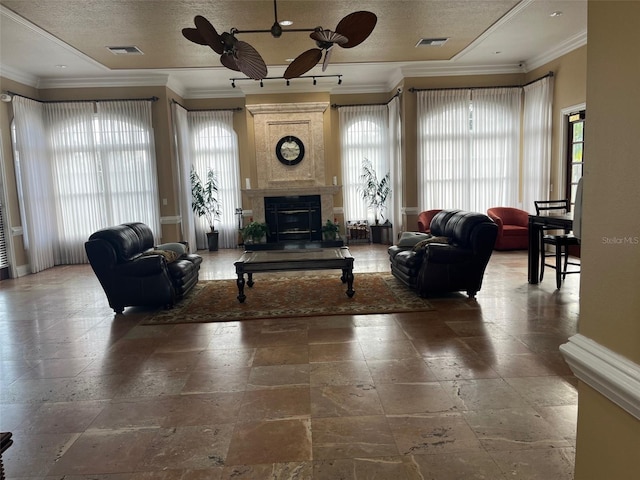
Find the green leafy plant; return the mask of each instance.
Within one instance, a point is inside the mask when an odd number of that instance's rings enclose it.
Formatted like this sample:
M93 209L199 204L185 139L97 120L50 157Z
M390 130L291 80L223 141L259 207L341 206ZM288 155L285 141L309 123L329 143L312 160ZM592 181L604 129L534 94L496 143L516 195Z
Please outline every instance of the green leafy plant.
M267 233L268 229L266 223L251 221L242 229L242 233L244 240L251 239L254 243L259 242L262 238Z
M331 220L327 219L326 223L322 226L322 232L333 233L338 233L339 231L339 226L338 224L331 221Z
M322 227L322 231L324 239L335 239L339 232L339 225L331 220L327 219L326 223Z
M195 169L192 167L190 174L192 194L192 208L194 213L199 217L204 217L210 228L211 232L215 232L215 222L220 220L221 212L221 204L218 198L218 179L217 172L211 169L208 170L206 180L204 184Z
M391 192L390 175L389 171L383 178L379 180L376 172L370 160L365 158L362 164L362 173L360 177L361 183L359 190L363 199L365 200L370 208L374 209L375 220L376 224L379 222L379 217L383 218L383 212L386 207L386 202Z

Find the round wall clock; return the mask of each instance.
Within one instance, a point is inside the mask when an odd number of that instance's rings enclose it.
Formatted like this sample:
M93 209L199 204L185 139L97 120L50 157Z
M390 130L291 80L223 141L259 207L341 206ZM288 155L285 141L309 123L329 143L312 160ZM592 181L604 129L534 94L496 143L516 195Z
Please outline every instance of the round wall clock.
M305 153L304 143L298 138L294 136L283 136L278 142L275 149L278 160L285 165L295 165L301 162Z

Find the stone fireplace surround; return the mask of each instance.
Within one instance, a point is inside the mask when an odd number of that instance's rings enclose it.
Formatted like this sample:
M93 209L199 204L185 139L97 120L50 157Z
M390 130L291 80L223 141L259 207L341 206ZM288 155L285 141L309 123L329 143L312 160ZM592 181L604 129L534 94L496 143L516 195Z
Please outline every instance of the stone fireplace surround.
M334 195L341 193L341 186L327 184L324 154L324 112L329 107L329 102L310 102L304 103L247 105L247 110L253 115L256 152L257 174L257 188L246 188L241 191L250 199L253 219L260 222L265 222L265 197L319 195L321 199L321 209L323 222L334 217ZM275 146L280 138L287 135L293 135L302 140L305 145L305 156L299 164L292 166L287 166L280 163L275 154Z

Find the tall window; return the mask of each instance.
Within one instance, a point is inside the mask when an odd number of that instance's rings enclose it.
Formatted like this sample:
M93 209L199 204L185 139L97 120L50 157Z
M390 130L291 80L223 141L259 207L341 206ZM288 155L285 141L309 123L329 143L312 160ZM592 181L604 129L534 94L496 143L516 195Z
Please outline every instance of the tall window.
M217 173L219 184L219 200L221 204L221 217L219 222L216 226L220 233L220 247L225 248L234 248L237 244L237 219L235 215L235 209L241 205L240 192L238 143L236 134L233 128L233 113L229 111L195 111L187 112L188 126L188 136L190 140L190 145L187 153L193 166L202 179L206 178L207 172L210 168ZM195 218L196 244L199 249L207 248L206 235L208 228L204 219Z
M362 163L364 159L369 159L379 179L383 178L390 170L389 159L388 112L386 105L364 105L356 107L340 107L340 119L344 209L345 221L365 220L373 221L375 213L369 210L358 190L361 183ZM389 212L385 211L383 215L388 219ZM392 204L388 203L387 208Z
M482 90L438 90L418 93L418 185L420 209L453 208L483 212L494 206L516 206L518 201L518 170L521 100L520 90L515 88L498 88Z
M95 230L119 223L139 221L148 224L157 237L160 231L158 191L150 101L66 102L41 104L17 97L15 116L16 130L15 141L17 178L27 246L33 273L57 264L86 263L84 243Z
M567 173L566 178L567 180L566 191L569 195L572 206L575 202L577 185L583 174L584 144L584 140L586 111L582 110L571 114L567 117L568 125L567 159L566 163L567 167Z

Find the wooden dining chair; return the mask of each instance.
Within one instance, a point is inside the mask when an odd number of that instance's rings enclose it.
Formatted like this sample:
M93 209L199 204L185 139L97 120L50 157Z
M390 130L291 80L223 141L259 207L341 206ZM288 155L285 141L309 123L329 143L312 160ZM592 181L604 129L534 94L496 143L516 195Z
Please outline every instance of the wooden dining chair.
M580 263L569 260L569 247L580 245L580 239L570 232L566 231L562 234L556 233L546 233L542 230L540 242L540 271L539 282L543 280L545 266L556 269L556 285L559 290L567 274L581 273L579 269L573 269L569 270L569 266L579 267ZM569 211L569 199L561 200L534 201L537 216L538 215L553 214L567 214ZM547 253L547 246L554 246L554 253ZM548 264L546 259L553 257L556 261Z

